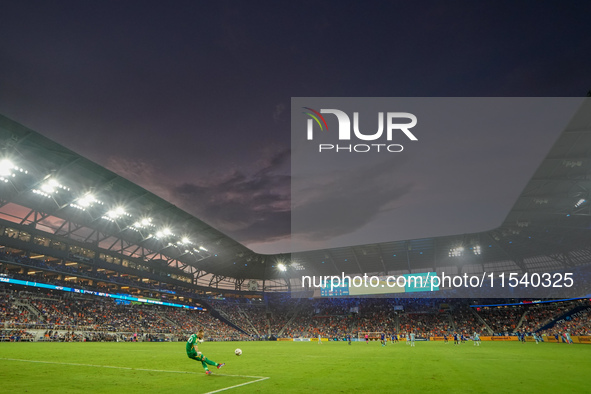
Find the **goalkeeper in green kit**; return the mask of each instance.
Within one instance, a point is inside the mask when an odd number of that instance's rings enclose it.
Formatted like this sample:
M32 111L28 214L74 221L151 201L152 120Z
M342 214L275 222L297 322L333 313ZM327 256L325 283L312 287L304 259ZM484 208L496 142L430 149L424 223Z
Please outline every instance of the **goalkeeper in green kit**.
M188 357L197 361L201 362L206 374L209 375L213 372L209 371L208 365L216 366L219 369L226 364L224 363L220 364L206 358L198 349L196 341L203 342L204 333L201 329L197 334L192 334L189 338L186 345L186 352Z

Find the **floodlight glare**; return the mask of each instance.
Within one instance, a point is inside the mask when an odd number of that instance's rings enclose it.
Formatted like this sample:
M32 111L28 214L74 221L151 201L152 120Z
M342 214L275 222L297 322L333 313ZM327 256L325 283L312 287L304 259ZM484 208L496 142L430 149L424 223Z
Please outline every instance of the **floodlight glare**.
M49 183L48 183L41 185L41 190L45 192L50 194L54 192L55 188Z
M113 221L123 216L126 216L131 217L131 215L126 212L123 207L117 207L107 212L103 217L103 218L108 220Z
M151 222L152 219L148 217L144 217L144 218L134 223L132 227L133 227L134 230L137 230L148 227L153 226L153 225Z
M91 195L87 195L79 199L78 200L78 204L83 207L88 207L94 201L94 197L91 196Z
M187 237L183 237L180 242L183 244L190 244L191 242Z
M79 205L84 208L91 206L94 203L99 203L99 201L91 194L86 194L86 195L82 197L77 200L78 205Z
M83 210L92 206L95 204L101 204L103 203L99 201L91 194L89 193L77 199L76 202L70 204L70 206Z
M33 192L42 195L46 197L51 197L54 193L58 193L60 189L69 191L70 189L62 185L56 180L53 178L48 178L40 187L40 189L33 189Z
M449 257L458 257L462 256L464 249L462 246L450 249L449 253Z
M13 163L9 160L8 159L4 159L0 161L0 176L6 177L12 175L12 168L14 167Z
M0 162L0 181L8 182L8 178L14 178L18 172L27 174L27 171L14 165L12 161L8 159L2 159Z
M158 238L163 238L173 234L169 228L164 228L155 233L155 237Z
M284 272L288 269L287 268L283 263L279 263L277 266L277 267L280 271Z

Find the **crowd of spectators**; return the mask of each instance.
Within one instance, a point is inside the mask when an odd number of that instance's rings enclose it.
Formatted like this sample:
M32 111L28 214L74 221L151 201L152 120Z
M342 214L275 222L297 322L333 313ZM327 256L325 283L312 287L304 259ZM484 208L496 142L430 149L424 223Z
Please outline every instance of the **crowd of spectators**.
M49 292L5 291L0 293L0 327L13 330L41 329L45 331L40 339L52 341L87 340L127 340L119 337L114 333L126 333L141 338L154 337L165 334L171 337L181 340L200 329L204 329L210 340L247 340L248 336L213 317L210 313L162 306L146 305L118 304L114 300L82 295L60 294Z
M244 303L240 303L236 300L231 299L227 300L212 300L208 302L227 319L250 335L261 336L265 334L258 331L249 316L262 316L254 310L256 309L264 311L264 305L261 304L255 305ZM248 313L244 311L245 308L248 312Z
M559 305L549 304L539 304L530 306L525 313L522 323L519 329L525 332L534 332L572 308L577 304L574 302L566 302Z
M568 332L572 335L579 335L586 336L591 335L591 310L589 309L579 315L570 320L559 323L552 328L554 329L548 331Z
M27 342L34 341L34 335L31 333L23 329L19 330L20 329L0 329L0 342Z
M487 335L487 325L497 335L537 331L545 324L573 309L580 310L572 319L563 321L548 331L568 331L573 335L587 335L591 324L591 303L587 300L557 303L522 305L513 307L479 308L477 312L463 300L360 298L292 299L280 294L268 295L260 303L241 298L210 301L212 306L224 319L218 319L216 314L185 309L143 304L123 304L107 298L39 289L15 290L0 283L0 326L3 330L0 340L33 340L32 330L37 330L39 340L51 341L91 341L156 340L163 337L182 340L192 333L204 329L207 339L216 341L247 340L282 336L287 338L310 337L344 338L348 335L357 336L359 332L398 334L413 332L420 337L440 336L454 332L471 335L474 331Z
M453 331L453 328L450 323L448 313L405 313L400 316L400 332L414 332L420 337L442 336L447 333Z
M455 326L455 331L459 333L463 333L466 335L470 335L474 332L478 332L481 333L485 332L484 324L478 318L473 312L467 304L456 304L450 311L451 316Z
M514 332L517 328L518 325L526 310L526 306L520 305L518 306L495 307L491 308L481 308L478 313L493 331L493 332L498 334Z

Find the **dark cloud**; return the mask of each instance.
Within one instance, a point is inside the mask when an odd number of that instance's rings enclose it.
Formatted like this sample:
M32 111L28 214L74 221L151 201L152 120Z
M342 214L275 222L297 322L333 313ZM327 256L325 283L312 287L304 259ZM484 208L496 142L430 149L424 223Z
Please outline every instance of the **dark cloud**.
M292 224L292 234L311 241L320 241L327 240L340 235L352 233L371 222L376 216L387 210L395 209L397 201L412 191L414 182L395 178L392 171L394 164L394 160L387 160L378 163L365 166L360 166L347 171L337 171L317 177L304 179L306 186L300 187L298 179L294 179L293 200L299 202L293 207Z
M172 187L171 192L171 199L176 202L182 207L213 226L231 235L241 242L249 243L262 240L267 242L287 237L290 233L290 206L291 200L290 189L291 175L280 173L289 157L289 150L283 150L278 153L259 162L259 170L252 173L236 169L224 175L213 175L195 182L188 182Z

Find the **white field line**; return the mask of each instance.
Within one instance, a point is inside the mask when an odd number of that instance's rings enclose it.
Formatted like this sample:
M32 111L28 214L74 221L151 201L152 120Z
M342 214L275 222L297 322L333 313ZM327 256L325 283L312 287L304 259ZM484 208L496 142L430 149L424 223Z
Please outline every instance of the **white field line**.
M255 383L269 379L269 377L259 377L259 379L228 387L212 391L203 394L212 394L232 389L250 384ZM239 376L237 375L220 375L223 376ZM250 377L253 378L255 377Z
M163 370L151 369L137 368L113 366L101 365L74 363L57 362L33 360L6 358L0 358L1 360L36 363L64 365L103 368L119 369L139 371L170 373L191 374L201 374L200 372L184 371ZM220 392L269 379L269 377L242 375L214 374L217 376L235 377L257 379L252 381L220 389L206 393L204 394L211 394Z

